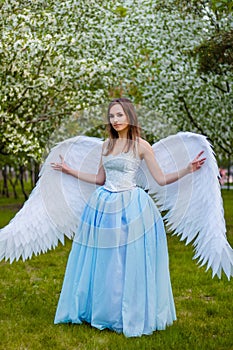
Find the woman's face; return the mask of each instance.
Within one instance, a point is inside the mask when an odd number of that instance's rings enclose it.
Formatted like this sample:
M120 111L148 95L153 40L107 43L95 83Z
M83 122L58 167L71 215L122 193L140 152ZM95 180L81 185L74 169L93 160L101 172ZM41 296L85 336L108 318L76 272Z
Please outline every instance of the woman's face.
M128 118L120 104L116 104L112 106L109 112L109 119L110 123L115 130L119 133L120 133L127 130L129 126L129 123Z

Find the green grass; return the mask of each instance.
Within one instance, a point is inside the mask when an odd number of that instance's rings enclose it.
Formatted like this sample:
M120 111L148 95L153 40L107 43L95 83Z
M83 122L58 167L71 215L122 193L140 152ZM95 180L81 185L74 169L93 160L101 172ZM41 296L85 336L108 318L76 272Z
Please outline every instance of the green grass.
M228 350L233 349L233 281L228 281L225 276L220 280L216 277L212 279L210 270L206 273L204 268L197 268L196 262L192 260L193 252L192 246L186 246L176 237L168 236L171 278L177 313L177 321L164 331L155 332L150 336L143 336L139 338L126 338L108 330L100 331L86 324L80 325L54 325L53 320L64 275L67 258L71 247L71 242L67 240L65 246L60 245L57 249L24 262L15 262L11 265L7 262L0 262L1 279L0 290L0 350L11 350L100 350L136 350L153 349L160 350L201 350L205 349ZM5 225L19 208L23 198L17 200L0 198L0 226ZM233 246L233 191L223 191L225 212L229 241Z

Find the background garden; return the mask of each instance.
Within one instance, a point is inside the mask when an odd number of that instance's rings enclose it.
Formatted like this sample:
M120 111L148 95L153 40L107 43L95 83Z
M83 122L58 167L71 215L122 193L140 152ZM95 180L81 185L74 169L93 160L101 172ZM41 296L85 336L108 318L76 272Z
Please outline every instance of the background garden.
M106 107L110 99L121 96L129 97L136 104L143 134L151 143L178 131L191 131L206 135L212 144L219 164L229 176L232 172L233 128L233 95L232 91L233 73L233 2L226 0L201 1L171 0L120 1L36 0L9 1L0 0L0 29L1 33L0 52L1 67L0 78L0 227L6 225L23 204L37 180L40 167L50 148L57 142L78 134L105 137L104 130ZM67 240L66 245L24 263L20 261L11 265L7 262L0 262L0 349L14 350L27 349L181 349L233 349L233 284L224 277L220 280L211 278L211 273L198 268L192 258L192 247L186 246L168 233L171 275L178 320L164 332L158 332L149 337L128 339L108 331L100 332L85 325L80 326L52 325L71 242ZM228 177L226 177L226 189L222 189L229 242L233 245L233 191Z

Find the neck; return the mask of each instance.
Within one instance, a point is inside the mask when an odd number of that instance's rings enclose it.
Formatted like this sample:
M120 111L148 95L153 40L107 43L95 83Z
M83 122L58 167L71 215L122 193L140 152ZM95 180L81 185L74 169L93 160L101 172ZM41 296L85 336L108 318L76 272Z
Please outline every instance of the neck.
M128 131L127 133L127 129L126 131L124 130L119 132L118 133L118 138L121 139L127 139Z

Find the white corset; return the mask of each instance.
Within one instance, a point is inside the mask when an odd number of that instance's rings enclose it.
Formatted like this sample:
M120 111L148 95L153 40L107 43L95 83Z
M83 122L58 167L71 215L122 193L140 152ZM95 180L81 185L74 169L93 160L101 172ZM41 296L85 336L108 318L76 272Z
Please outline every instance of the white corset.
M120 154L114 155L110 154L106 156L103 155L103 165L105 170L106 176L106 181L103 187L112 192L116 192L128 190L136 187L136 174L140 164L141 160L136 156L132 150L126 153L124 152L118 153Z

